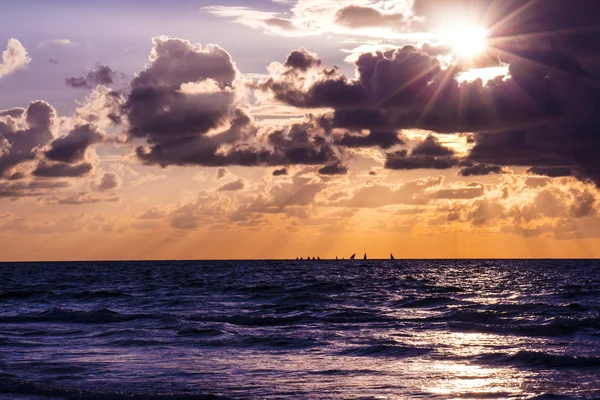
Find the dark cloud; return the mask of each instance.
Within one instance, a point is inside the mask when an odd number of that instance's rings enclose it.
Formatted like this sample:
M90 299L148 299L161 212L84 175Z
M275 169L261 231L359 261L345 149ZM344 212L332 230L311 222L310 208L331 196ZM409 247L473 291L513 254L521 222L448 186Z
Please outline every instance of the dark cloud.
M117 73L107 66L98 64L84 76L67 78L65 81L68 86L75 88L90 88L96 85L109 85L113 83L117 75Z
M26 109L22 108L11 108L13 109L4 110L0 110L0 117L9 116L15 118L20 118L26 111Z
M64 177L79 177L87 175L92 171L93 167L91 164L86 162L74 165L60 162L56 163L49 163L41 161L33 172L33 175L39 177L51 178Z
M33 180L28 182L22 181L14 182L0 181L0 198L18 198L30 196L39 196L50 193L59 189L64 189L70 187L70 183L66 181L44 180Z
M551 177L564 177L573 175L573 171L571 167L554 167L550 166L546 167L535 166L528 169L527 173L534 175L539 175Z
M385 14L374 8L354 5L350 5L339 10L336 14L336 22L341 25L350 28L360 28L377 27L392 24L397 26L404 21L404 16L401 14Z
M465 177L472 176L481 176L493 174L500 174L504 173L504 168L500 166L496 165L481 164L473 163L461 163L461 165L465 165L460 171L460 175Z
M301 50L295 50L290 53L284 65L292 70L298 70L304 72L311 68L315 68L321 65L321 61L316 54L310 52L304 48L299 49Z
M330 165L320 168L318 171L319 174L326 175L343 175L347 174L348 170L348 168L340 163Z
M412 156L422 156L441 157L450 156L454 155L454 151L444 146L440 143L439 139L434 136L430 135L426 137L426 139L416 145L412 151Z
M356 62L358 79L349 79L335 71L322 70L320 78L306 89L303 81L285 74L266 81L261 88L272 92L276 99L296 107L329 107L335 109L331 125L342 128L390 130L416 128L444 133L490 131L535 124L554 118L558 118L566 105L562 95L569 90L565 85L548 84L573 75L573 70L558 69L553 66L542 66L524 61L510 66L513 79L497 78L484 86L481 81L469 82L458 82L455 77L462 70L453 66L443 71L436 58L410 46L394 51L362 54Z
M105 173L97 187L97 190L101 192L109 191L118 188L121 184L120 178L114 173Z
M85 192L79 192L61 196L54 196L45 198L44 200L46 204L69 205L79 205L92 204L103 203L107 202L110 203L117 202L121 200L120 196L114 195L98 195L92 194Z
M76 127L65 136L52 141L48 150L43 153L48 160L72 164L80 162L84 160L85 154L89 146L102 140L103 136L96 126L92 124L84 124Z
M23 113L20 109L7 110L5 115L17 117L24 117L25 128L18 128L16 124L0 120L0 177L10 175L12 169L22 163L34 160L36 157L36 149L47 144L53 137L53 131L57 117L55 109L48 103L41 101L36 101L29 104L29 105Z
M447 50L424 46L422 51L409 46L397 50L364 54L356 60L357 78L345 77L338 69L319 69L317 60L312 62L314 72L304 75L298 73L274 75L259 87L270 91L277 100L296 107L334 109L326 118L328 131L343 127L351 132L419 129L442 133L474 132L473 147L464 161L450 154L425 154L426 149L417 149L410 155L406 152L391 153L386 164L389 168L405 169L420 168L447 168L465 161L472 163L464 168L464 174L500 173L503 166L562 167L561 176L570 167L574 176L600 183L600 139L596 134L600 129L600 42L600 2L584 0L576 3L560 0L551 0L539 6L525 5L520 1L420 0L414 3L416 13L424 18L423 23L428 24L437 18L448 19L451 15L468 19L483 15L491 21L502 21L491 31L490 46L498 57L509 64L509 76L495 78L485 84L480 80L472 82L458 82L457 77L462 70L460 65L443 69L434 56ZM372 144L362 136L347 133L336 145L358 146Z
M229 171L225 168L218 168L216 172L216 178L217 180L221 179L227 175Z
M224 192L231 191L238 191L244 189L245 185L245 181L243 179L240 179L233 181L223 185L218 188L218 191Z
M269 150L251 146L244 141L255 136L256 128L247 114L236 106L236 90L234 86L237 70L228 53L217 45L209 45L204 49L187 41L162 37L155 38L151 57L152 63L132 81L130 93L124 108L130 126L129 133L131 137L145 138L149 145L137 147L136 154L145 164L222 166L231 165L265 165L270 163L271 154ZM230 146L227 151L219 151L224 144ZM207 135L209 131L219 129L219 133Z
M272 172L272 175L275 176L281 176L288 175L288 170L285 168L280 168L282 169L277 169Z
M386 158L385 167L389 169L403 170L426 169L446 169L454 167L458 165L460 161L455 155L453 150L442 145L435 136L430 135L416 145L410 153L406 150L402 150L390 153L388 153Z
M430 169L447 169L455 167L459 164L459 159L453 156L436 157L434 156L427 156L409 155L406 150L399 151L387 154L385 165L386 169L401 170Z
M387 149L396 145L402 145L406 143L401 139L396 131L374 130L370 130L368 135L361 135L346 133L339 139L335 143L339 145L352 148L367 147L379 147L383 149Z

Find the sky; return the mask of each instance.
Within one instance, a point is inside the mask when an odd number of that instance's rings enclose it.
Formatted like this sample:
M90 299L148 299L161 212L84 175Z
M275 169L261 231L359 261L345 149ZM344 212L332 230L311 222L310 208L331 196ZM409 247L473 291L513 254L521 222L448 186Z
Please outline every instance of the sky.
M370 257L423 258L600 258L600 3L594 0L181 0L160 1L114 0L0 0L0 203L0 261L50 260L332 258L367 253Z

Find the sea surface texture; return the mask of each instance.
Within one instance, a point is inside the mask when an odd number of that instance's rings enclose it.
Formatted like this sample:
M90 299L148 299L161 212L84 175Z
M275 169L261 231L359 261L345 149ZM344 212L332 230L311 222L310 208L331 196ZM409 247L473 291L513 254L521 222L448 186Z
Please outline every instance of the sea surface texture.
M270 261L198 262L141 262L0 264L0 399L286 399L453 399L600 399L600 261Z

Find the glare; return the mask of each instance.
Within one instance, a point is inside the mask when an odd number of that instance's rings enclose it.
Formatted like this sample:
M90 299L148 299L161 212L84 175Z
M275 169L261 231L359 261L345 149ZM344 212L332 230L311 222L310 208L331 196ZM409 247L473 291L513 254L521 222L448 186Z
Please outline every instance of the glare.
M441 38L443 42L452 47L454 53L460 57L470 59L484 52L486 45L486 40L488 32L485 28L472 26L468 27L458 27L444 31L441 35Z

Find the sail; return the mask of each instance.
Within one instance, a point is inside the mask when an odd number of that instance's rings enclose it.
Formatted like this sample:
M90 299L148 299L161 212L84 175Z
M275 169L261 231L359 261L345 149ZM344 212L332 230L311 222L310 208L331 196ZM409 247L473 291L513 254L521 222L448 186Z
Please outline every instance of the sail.
M352 260L354 260L356 255L357 254L353 254L350 258Z
M390 258L391 260L395 260L395 259L392 253L390 253Z
M363 260L367 260L367 255L365 252L363 259Z

